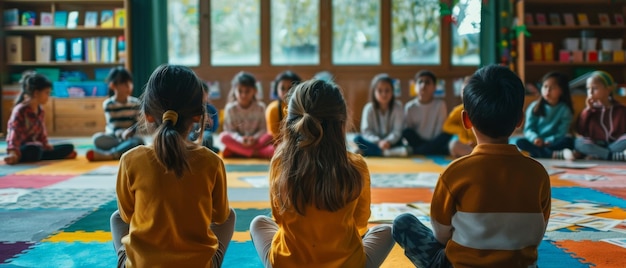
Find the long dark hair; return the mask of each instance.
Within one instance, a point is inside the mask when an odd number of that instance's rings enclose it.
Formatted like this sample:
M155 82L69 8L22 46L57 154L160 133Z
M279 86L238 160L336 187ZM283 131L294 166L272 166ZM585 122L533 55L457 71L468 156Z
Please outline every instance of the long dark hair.
M192 70L185 66L169 65L165 64L156 68L149 78L142 96L142 105L143 121L146 114L154 118L157 127L153 142L158 162L163 165L168 172L173 171L179 179L185 170L191 170L187 158L189 144L187 140L187 135L190 131L194 116L204 116L205 110L203 103L203 94L202 83ZM163 114L167 111L174 111L178 115L175 121L169 120L163 121ZM200 120L202 130L204 127L204 120Z
M36 91L41 91L52 87L52 83L47 77L42 74L39 74L33 71L26 71L23 75L20 81L21 89L20 93L16 99L14 104L16 105L24 101L26 95L32 97Z
M360 174L356 167L349 161L345 139L346 131L347 111L346 104L340 89L333 84L319 80L308 80L291 89L287 97L289 103L287 116L281 132L283 134L271 163L272 169L270 176L278 176L272 185L270 189L277 198L274 202L279 205L281 213L287 210L293 210L304 216L306 205L313 205L320 210L337 211L358 197L364 185Z
M371 82L370 87L370 100L373 104L373 105L376 111L380 109L380 105L376 99L375 93L376 89L376 85L380 82L388 83L392 90L392 96L390 100L388 105L390 110L393 109L393 106L395 102L395 94L393 93L394 83L393 79L388 75L384 73L374 76L374 77Z
M561 102L565 104L573 114L574 112L569 85L569 81L568 77L564 74L557 72L550 72L545 75L542 79L542 83L551 78L556 79L557 83L561 90L561 94L559 100ZM545 109L544 105L548 102L540 95L539 103L533 108L532 113L533 115L541 117L546 115Z

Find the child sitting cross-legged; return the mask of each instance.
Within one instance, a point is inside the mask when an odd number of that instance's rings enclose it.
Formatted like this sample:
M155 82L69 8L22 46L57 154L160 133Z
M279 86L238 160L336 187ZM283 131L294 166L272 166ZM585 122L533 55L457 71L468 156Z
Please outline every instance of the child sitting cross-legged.
M506 67L493 65L481 68L472 76L464 90L463 99L464 110L462 114L464 126L473 130L478 143L471 153L452 162L441 175L434 190L431 205L431 215L432 231L411 214L402 214L395 219L393 225L393 238L405 251L405 255L418 267L537 267L537 249L543 238L548 222L551 206L550 178L542 164L522 154L515 145L508 144L509 138L515 128L521 125L523 119L524 87L518 76Z

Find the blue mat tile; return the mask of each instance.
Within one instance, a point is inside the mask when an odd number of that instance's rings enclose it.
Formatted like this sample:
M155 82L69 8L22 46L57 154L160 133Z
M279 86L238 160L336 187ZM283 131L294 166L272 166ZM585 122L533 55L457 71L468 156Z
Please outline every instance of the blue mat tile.
M233 202L244 201L269 201L269 188L233 188L229 187L227 190L229 199L229 201Z
M441 166L443 166L445 167L453 161L454 160L448 159L447 160L447 156L431 155L433 156L426 156L427 158L431 160L435 163Z
M47 237L61 228L69 224L75 219L80 217L88 212L88 210L78 210L26 210L4 211L0 211L0 223L2 226L0 234L0 241L38 241Z
M560 267L575 268L587 268L590 266L588 264L584 264L580 262L570 254L557 247L548 240L543 240L539 246L538 251L539 251L538 262L537 261L538 267L545 268L556 268Z
M268 172L269 170L269 165L267 164L225 164L225 168L227 172Z
M576 187L552 187L552 198L560 199L565 201L574 202L583 199L606 204L611 207L615 207L626 208L626 200L615 197L610 195L590 188Z
M235 227L235 231L240 232L248 231L251 222L253 218L259 215L271 216L271 209L235 209L237 217Z
M257 254L256 250L254 246L250 240L246 242L231 242L227 250L222 267L223 268L262 268L263 265Z
M14 258L9 260L6 264L22 267L80 267L115 267L117 264L117 256L110 242L101 243L95 242L88 243L76 242L71 243L57 242L54 243L48 242L38 243L24 253L18 255Z
M0 176L3 176L11 174L22 171L39 167L42 165L32 164L18 164L16 165L0 165Z

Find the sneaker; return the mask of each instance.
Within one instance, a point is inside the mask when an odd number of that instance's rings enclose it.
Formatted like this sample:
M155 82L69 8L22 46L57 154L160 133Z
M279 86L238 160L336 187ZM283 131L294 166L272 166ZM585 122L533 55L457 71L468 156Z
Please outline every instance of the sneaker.
M77 152L75 151L73 151L64 158L66 159L75 159L77 156Z
M113 154L104 152L97 150L89 150L88 152L87 150L86 156L87 160L91 162L94 161L101 161L114 160L115 158L115 156Z
M576 159L576 158L573 151L571 149L567 149L567 148L562 150L563 159L570 161L572 161Z
M388 157L406 157L408 154L407 149L403 146L399 146L401 147L396 147L385 150L383 150L383 156Z

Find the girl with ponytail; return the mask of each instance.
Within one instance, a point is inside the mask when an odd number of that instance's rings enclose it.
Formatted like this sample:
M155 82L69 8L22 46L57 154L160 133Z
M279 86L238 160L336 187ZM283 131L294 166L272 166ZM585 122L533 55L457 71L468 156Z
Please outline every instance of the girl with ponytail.
M124 153L120 160L116 189L119 209L111 217L111 228L115 248L118 254L118 267L220 267L225 253L234 231L235 213L229 206L225 169L221 158L207 148L187 139L194 123L199 123L202 131L205 117L202 83L192 70L184 66L161 65L150 76L141 99L141 121L153 134L153 141L151 146L140 145Z
M26 72L20 82L22 89L16 101L9 120L7 128L7 155L4 159L4 162L10 165L22 162L33 162L43 160L52 160L70 158L76 158L76 153L72 144L63 144L53 145L49 143L45 123L45 113L43 107L47 102L51 93L52 83L44 75L33 72Z
M253 243L261 260L266 267L379 267L394 245L390 225L379 225L368 229L368 220L370 216L370 178L367 165L362 156L348 152L346 148L346 125L348 121L346 103L339 88L335 85L319 80L308 80L291 89L287 98L288 111L281 128L276 152L270 163L270 201L273 219L266 216L258 216L251 222L250 231Z

